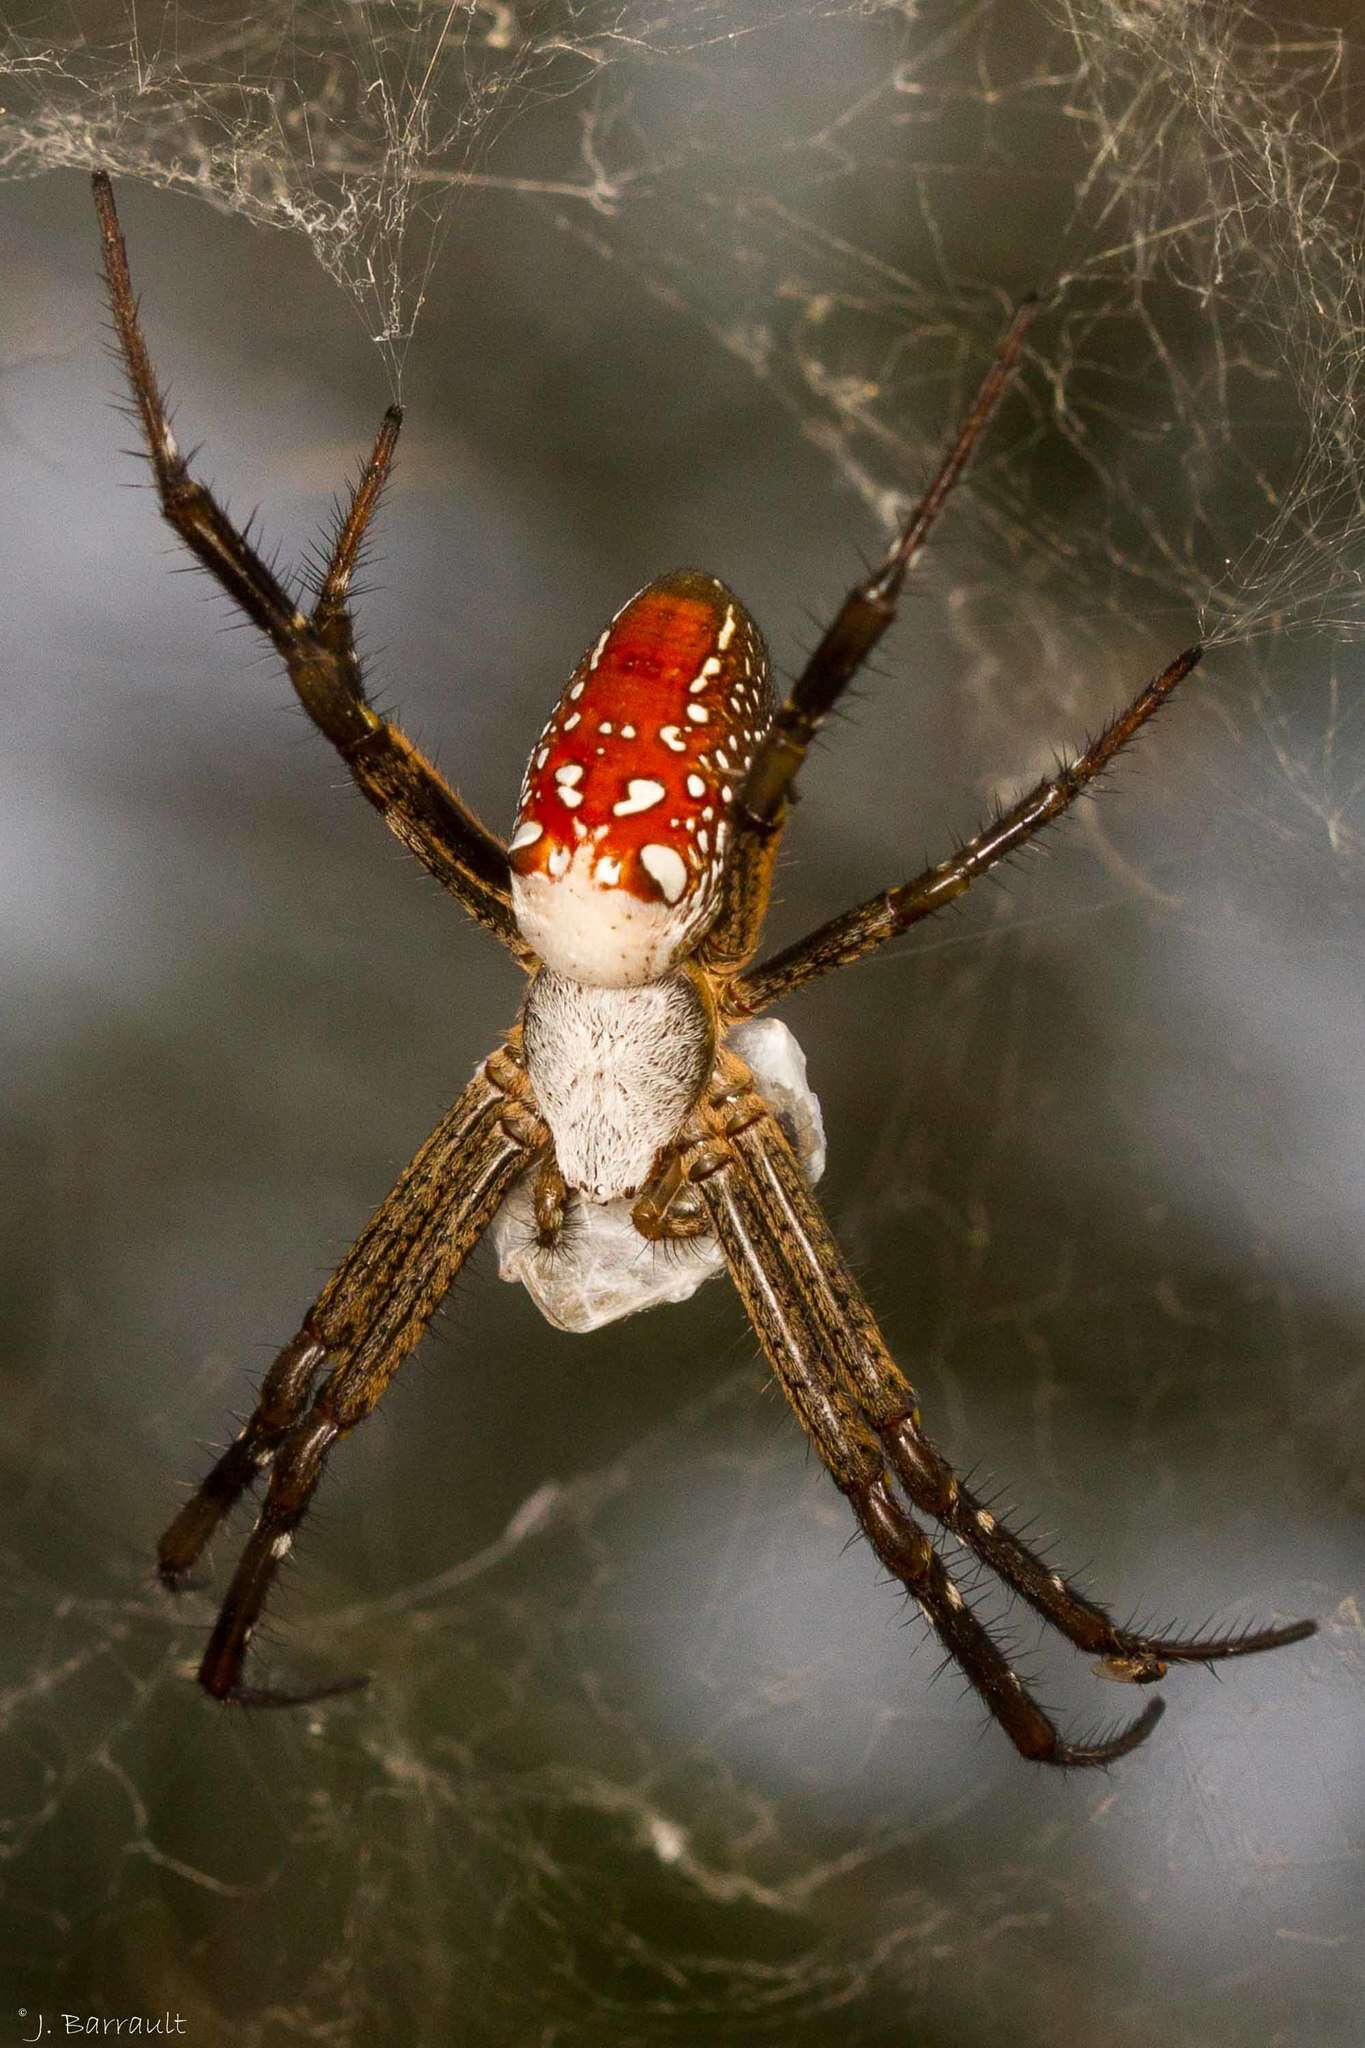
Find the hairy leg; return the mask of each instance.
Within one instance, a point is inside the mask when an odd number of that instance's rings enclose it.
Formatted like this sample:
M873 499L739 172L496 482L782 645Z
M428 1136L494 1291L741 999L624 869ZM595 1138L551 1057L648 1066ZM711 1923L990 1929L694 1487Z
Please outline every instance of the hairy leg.
M1195 646L1179 655L1069 764L1035 786L951 856L904 884L886 891L834 919L736 979L725 994L728 1005L738 1014L755 1015L806 983L866 956L963 895L974 881L1011 856L1070 808L1163 704L1201 659L1202 650Z
M778 1125L737 1061L724 1059L719 1084L689 1128L688 1178L701 1189L735 1283L778 1380L880 1559L912 1594L942 1642L1023 1755L1059 1765L1105 1764L1138 1744L1156 1723L1157 1703L1112 1738L1078 1743L1066 1740L1010 1668L895 1491L898 1482L914 1506L938 1520L1075 1645L1100 1653L1106 1675L1141 1684L1159 1678L1168 1659L1207 1662L1282 1646L1312 1633L1312 1623L1218 1638L1166 1639L1133 1634L1073 1589L970 1495L923 1432L914 1392L886 1351L870 1309L850 1273Z
M777 848L797 777L816 733L895 619L905 579L1002 398L1038 306L1031 299L1018 307L968 414L928 488L878 568L851 589L777 713L753 761L731 812L731 839L720 911L701 951L704 959L717 973L732 974L752 956L767 906Z
M446 1291L511 1185L549 1140L530 1102L523 1070L511 1055L500 1052L487 1063L413 1160L326 1286L266 1379L256 1412L163 1537L158 1554L163 1580L183 1585L212 1533L259 1470L271 1470L267 1499L243 1554L201 1667L200 1680L213 1695L258 1704L287 1703L294 1695L266 1693L239 1683L246 1646L278 1567L319 1481L327 1450L371 1412L401 1364L422 1336Z
M1166 1662L1214 1662L1284 1646L1315 1633L1311 1621L1218 1637L1171 1638L1147 1636L1120 1627L1104 1609L1084 1597L994 1516L959 1480L923 1428L917 1396L887 1351L875 1321L775 1119L769 1115L751 1125L740 1142L749 1180L777 1242L787 1248L786 1264L826 1352L855 1387L859 1403L913 1504L939 1521L1077 1647L1100 1656L1106 1676L1145 1684L1165 1675Z
M102 239L105 273L118 350L126 371L164 516L185 544L278 651L308 715L337 749L361 790L396 834L474 918L520 957L526 954L512 915L506 850L459 799L429 761L367 702L345 599L354 560L392 458L400 417L390 412L342 523L312 617L305 617L266 563L205 487L193 478L171 430L142 330L110 181L98 172L92 182Z

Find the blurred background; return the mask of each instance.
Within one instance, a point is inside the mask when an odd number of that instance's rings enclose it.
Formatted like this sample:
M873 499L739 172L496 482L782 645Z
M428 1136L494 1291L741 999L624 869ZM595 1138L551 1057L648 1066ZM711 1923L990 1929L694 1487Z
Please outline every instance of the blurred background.
M0 850L5 1436L0 1742L5 2040L61 2015L181 2014L189 2042L1036 2044L1357 2043L1362 2001L1362 1317L1362 568L1354 72L1325 15L1072 7L546 9L269 5L164 11L11 9L4 48L0 435L5 515ZM105 342L87 169L112 167L152 350L202 474L297 565L398 389L408 417L359 612L372 687L496 829L508 829L526 752L579 653L634 588L686 562L734 584L788 675L925 475L1023 291L1046 295L1021 376L869 677L813 759L780 874L775 943L936 858L1202 631L1214 650L1099 799L956 913L788 1005L830 1127L824 1201L943 1446L1121 1615L1189 1628L1316 1614L1315 1642L1241 1665L1173 1673L1158 1734L1109 1776L1048 1774L1021 1763L880 1576L771 1386L727 1286L587 1338L558 1334L480 1258L373 1421L336 1456L256 1650L281 1683L368 1671L367 1692L289 1716L215 1711L189 1681L243 1524L218 1544L212 1586L173 1605L150 1582L153 1541L337 1256L514 1012L520 978L383 832L293 704L280 670L177 554L134 461ZM987 1584L977 1597L1070 1728L1133 1708Z

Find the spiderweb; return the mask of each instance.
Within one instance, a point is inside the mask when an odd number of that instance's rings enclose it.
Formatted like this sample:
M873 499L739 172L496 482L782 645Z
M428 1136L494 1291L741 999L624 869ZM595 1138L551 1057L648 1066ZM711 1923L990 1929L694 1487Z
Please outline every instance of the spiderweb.
M196 1435L241 1397L251 1343L292 1329L316 1259L342 1243L507 1014L515 995L443 914L375 856L367 822L298 800L311 754L234 720L241 642L216 647L109 486L90 357L66 360L94 302L42 297L54 240L83 284L92 250L58 179L11 193L21 253L3 386L24 505L13 576L50 624L15 650L6 911L21 997L5 1020L12 1383L0 1855L13 2027L178 2010L190 2041L1117 2043L1357 2039L1361 1921L1360 1004L1365 514L1359 56L1339 32L1266 6L963 4L205 5L10 6L0 61L0 165L18 182L71 166L190 196L267 229L247 250L200 208L140 217L132 258L183 397L199 342L224 366L251 322L213 295L186 339L171 259L252 278L275 388L212 399L214 460L287 416L294 446L254 451L251 476L272 524L303 463L309 521L341 462L313 399L315 349L375 405L303 249L352 303L395 391L421 395L369 608L408 723L438 732L494 824L559 675L633 583L687 557L733 575L790 661L851 572L850 532L872 549L906 508L1020 294L1043 295L1024 366L856 720L817 761L777 916L782 938L916 866L1199 634L1209 679L1048 863L906 953L811 994L795 1015L831 1130L827 1204L951 1454L998 1470L1061 1531L1059 1560L1180 1613L1316 1612L1325 1632L1309 1650L1178 1686L1152 1747L1105 1783L1040 1781L1017 1764L897 1612L759 1377L724 1289L590 1340L555 1336L484 1269L326 1489L262 1653L284 1670L372 1672L362 1698L298 1717L224 1721L190 1694L210 1596L175 1610L148 1587L143 1555ZM977 1587L1068 1726L1127 1706Z

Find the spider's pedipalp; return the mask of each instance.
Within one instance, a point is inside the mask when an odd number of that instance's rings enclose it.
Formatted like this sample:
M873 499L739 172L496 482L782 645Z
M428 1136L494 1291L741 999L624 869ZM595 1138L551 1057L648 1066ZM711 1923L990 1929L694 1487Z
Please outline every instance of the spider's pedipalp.
M677 1169L670 1127L639 1197L624 1193L604 1202L587 1199L581 1189L572 1193L562 1228L544 1228L537 1174L524 1175L496 1217L490 1234L503 1280L524 1284L547 1320L558 1327L584 1333L661 1303L682 1302L724 1267L700 1193ZM545 975L532 983L523 1012L523 1047L539 1108L550 1124L577 1108L599 1154L608 1121L590 1071L594 1067L623 1093L632 1059L630 1048L613 1058L609 1017L641 1006L649 990L589 991L583 1007L595 1027L590 1042L562 1048L549 1075L542 1076L535 1059L537 1034L528 1027ZM802 1171L814 1183L826 1163L823 1120L801 1049L785 1024L770 1018L737 1025L726 1040L749 1065L795 1148ZM564 1159L583 1154L583 1133L571 1131L553 1170L561 1181ZM658 1059L650 1053L649 1092L657 1095ZM672 1088L678 1062L670 1058L664 1080ZM714 1042L708 1029L706 1073L714 1056Z

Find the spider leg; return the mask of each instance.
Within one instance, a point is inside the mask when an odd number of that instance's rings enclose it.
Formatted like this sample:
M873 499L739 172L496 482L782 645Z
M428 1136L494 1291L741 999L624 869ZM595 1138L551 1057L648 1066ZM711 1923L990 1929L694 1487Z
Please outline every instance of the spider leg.
M264 1380L256 1407L247 1421L160 1538L157 1548L158 1575L169 1591L183 1591L200 1583L192 1577L194 1568L215 1531L262 1469L268 1466L285 1434L304 1410L327 1354L326 1344L312 1333L312 1310L297 1336L278 1354Z
M878 567L850 590L776 715L758 749L730 814L732 837L721 906L702 950L704 960L718 971L732 972L752 955L766 909L778 845L798 775L816 733L896 617L905 579L1001 400L1039 306L1030 298L1017 308L970 409L931 483Z
M95 173L92 183L102 240L105 274L117 345L126 371L164 516L178 536L278 651L307 713L340 753L354 780L399 838L473 917L522 958L526 951L512 918L506 850L452 791L432 764L367 702L344 597L356 554L392 457L399 421L396 411L387 416L337 537L312 618L304 616L267 564L203 485L192 477L171 430L141 326L111 184L105 173Z
M168 1528L158 1544L158 1573L169 1590L183 1589L210 1538L304 1412L321 1369L335 1364L352 1340L359 1304L380 1299L427 1220L445 1208L447 1191L459 1177L464 1147L501 1104L502 1098L480 1075L463 1093L421 1147L326 1284L295 1337L280 1352L266 1375L254 1413Z
M321 1695L269 1691L240 1683L246 1649L279 1566L317 1487L329 1448L373 1411L402 1362L419 1340L456 1275L513 1182L549 1141L531 1102L523 1070L511 1053L494 1054L419 1152L335 1272L269 1376L256 1413L163 1538L159 1553L162 1576L179 1584L209 1537L259 1468L271 1467L267 1493L212 1634L198 1675L213 1696L249 1704L289 1704ZM313 1384L323 1369L327 1374L314 1396Z
M1138 1747L1151 1734L1166 1705L1157 1697L1114 1735L1077 1742L1064 1740L1053 1721L1033 1699L984 1625L977 1619L928 1537L896 1498L884 1476L848 1494L860 1524L879 1560L911 1593L950 1656L957 1663L1019 1751L1026 1758L1063 1767L1107 1766Z
M855 1385L860 1409L884 1447L895 1474L915 1507L935 1518L1075 1646L1100 1657L1102 1674L1131 1683L1150 1683L1164 1676L1167 1662L1215 1662L1292 1644L1315 1634L1314 1622L1187 1639L1149 1636L1125 1629L1102 1607L1084 1597L1000 1521L964 1486L923 1429L916 1394L888 1353L871 1312L853 1278L776 1120L768 1116L745 1131L743 1145L755 1192L778 1243L806 1246L810 1255L795 1270L809 1314L827 1348Z
M916 1507L938 1519L1074 1642L1103 1652L1107 1674L1144 1682L1160 1677L1166 1656L1205 1660L1280 1646L1312 1632L1312 1624L1211 1641L1175 1642L1132 1635L1078 1595L972 1500L922 1434L913 1392L887 1353L869 1308L845 1264L776 1122L736 1060L722 1061L721 1081L690 1128L695 1147L693 1170L737 1288L779 1381L879 1558L914 1596L937 1635L1023 1755L1058 1765L1106 1764L1136 1746L1156 1724L1158 1701L1113 1737L1084 1743L1068 1742L1024 1687L966 1602L928 1537L897 1498L892 1481L899 1481Z
M743 1014L756 1014L811 980L859 960L963 895L973 882L1020 849L1070 807L1165 702L1203 656L1198 645L1180 654L1111 721L1077 758L1037 784L949 858L929 868L909 882L886 891L834 919L737 978L727 992L727 1004Z
M387 484L403 418L401 408L395 404L387 408L371 452L353 486L345 512L338 516L331 548L320 575L310 623L324 639L335 631L343 636L348 651L354 637L349 605L351 583L371 521Z

